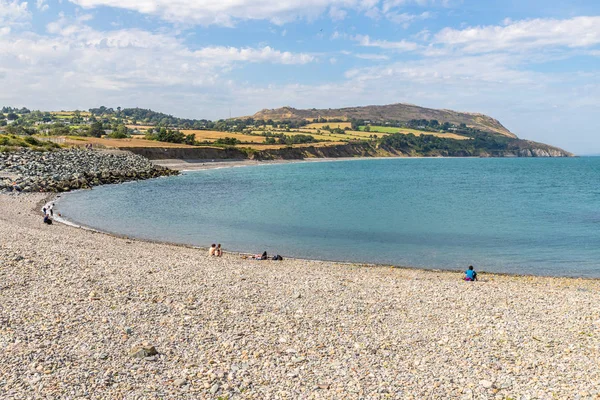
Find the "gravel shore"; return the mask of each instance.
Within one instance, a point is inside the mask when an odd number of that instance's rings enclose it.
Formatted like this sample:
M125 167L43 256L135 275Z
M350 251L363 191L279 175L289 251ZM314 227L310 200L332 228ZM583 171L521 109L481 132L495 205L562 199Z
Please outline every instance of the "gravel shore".
M38 210L45 198L42 194L0 195L0 399L385 399L600 399L600 281L563 278L500 276L482 274L480 283L463 282L460 274L300 260L268 261L242 260L238 254L227 254L222 258L208 258L204 250L118 238L57 224L45 226Z

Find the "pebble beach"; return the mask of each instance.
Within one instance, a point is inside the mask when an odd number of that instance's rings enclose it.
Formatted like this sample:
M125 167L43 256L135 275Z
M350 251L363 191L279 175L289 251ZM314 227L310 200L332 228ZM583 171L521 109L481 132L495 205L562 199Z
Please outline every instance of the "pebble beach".
M227 251L223 258L208 258L207 250L122 238L59 224L43 225L39 208L50 198L43 194L1 194L0 203L0 399L514 399L600 399L600 280L482 274L478 283L463 282L461 273L290 259L282 261L252 261Z

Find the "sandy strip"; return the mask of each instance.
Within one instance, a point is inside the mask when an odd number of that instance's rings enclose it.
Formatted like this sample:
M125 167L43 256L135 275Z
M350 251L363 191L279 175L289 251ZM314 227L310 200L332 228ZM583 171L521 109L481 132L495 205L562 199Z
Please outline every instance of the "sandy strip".
M218 160L214 159L202 160L169 159L155 160L151 160L155 165L162 166L172 169L182 171L189 171L213 169L224 168L278 164L313 162L330 162L359 160L390 159L401 158L406 159L406 157L340 157L338 158L307 158L300 160L265 160L261 161L253 160ZM415 159L422 157L410 157Z
M481 283L461 282L459 274L299 260L265 261L242 260L237 254L227 254L222 258L207 258L205 250L119 238L59 224L44 226L39 210L47 198L41 195L0 196L0 393L2 399L45 398L138 399L314 399L506 399L599 398L600 381L600 281L560 278L483 275ZM154 346L159 354L142 358L130 357L131 348L145 342Z

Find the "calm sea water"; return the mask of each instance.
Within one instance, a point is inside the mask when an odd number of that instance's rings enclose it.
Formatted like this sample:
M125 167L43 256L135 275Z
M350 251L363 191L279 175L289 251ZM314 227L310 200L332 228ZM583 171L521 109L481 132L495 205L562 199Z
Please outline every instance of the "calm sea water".
M222 243L225 249L258 253L264 250L286 256L450 269L462 269L470 264L487 271L531 274L600 277L600 158L575 158L571 159L375 159L329 162L268 165L189 172L180 176L126 184L105 186L64 195L56 207L68 220L107 231L143 238L205 246L215 242Z

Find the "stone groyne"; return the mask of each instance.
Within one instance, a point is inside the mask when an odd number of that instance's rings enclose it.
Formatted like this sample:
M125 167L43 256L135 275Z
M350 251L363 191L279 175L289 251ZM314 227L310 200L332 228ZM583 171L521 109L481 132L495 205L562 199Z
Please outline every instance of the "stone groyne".
M128 181L147 179L177 174L177 172L166 168L154 165L147 159L139 155L127 152L93 151L89 150L69 149L45 152L33 151L24 149L16 152L0 153L0 191L47 192L63 192L76 189L82 189L103 184L120 183Z

